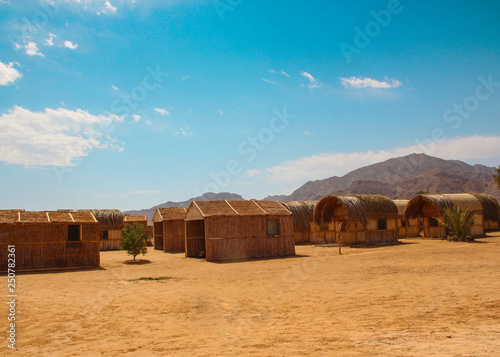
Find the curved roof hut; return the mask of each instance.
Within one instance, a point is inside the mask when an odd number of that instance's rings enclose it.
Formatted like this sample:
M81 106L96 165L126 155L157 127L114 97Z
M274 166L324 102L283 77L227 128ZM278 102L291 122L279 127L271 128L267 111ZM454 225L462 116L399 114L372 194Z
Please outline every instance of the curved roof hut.
M493 196L482 193L469 193L472 195L480 202L483 209L483 212L485 224L485 230L491 230L500 228L500 206L497 199Z
M315 243L319 241L324 242L327 234L328 234L328 226L321 227L314 222L314 211L318 201L285 201L280 203L288 209L292 213L293 217L295 242L297 244L302 244ZM334 230L332 227L331 238L335 240Z
M458 194L421 194L414 197L409 201L405 210L404 215L404 220L415 219L420 219L423 223L424 236L434 238L443 238L447 236L447 227L443 224L439 222L438 218L443 220L446 209L456 206L466 209L470 209L473 213L475 217L473 226L471 230L471 235L484 235L484 225L483 208L479 200L473 195L466 193L460 193Z
M398 238L398 230L397 223L398 209L395 203L385 196L369 194L365 195L355 194L340 194L336 195L329 195L320 200L316 206L314 214L314 222L320 226L334 222L337 235L337 242L350 245L353 244L372 244L390 242L395 242Z
M100 250L119 250L123 241L122 236L123 223L124 217L121 211L117 209L84 209L79 212L91 212L99 223Z

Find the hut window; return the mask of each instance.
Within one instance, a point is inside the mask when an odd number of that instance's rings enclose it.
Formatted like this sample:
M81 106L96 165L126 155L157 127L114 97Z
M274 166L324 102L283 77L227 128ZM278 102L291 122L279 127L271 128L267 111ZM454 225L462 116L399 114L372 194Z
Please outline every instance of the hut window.
M277 219L268 219L267 222L267 235L270 236L275 236L280 234L280 229L279 220Z
M378 230L387 230L387 220L385 219L378 219Z
M438 223L437 219L436 219L432 217L430 217L429 220L429 226L432 227L438 227Z
M68 228L68 241L80 241L81 239L80 235L81 227L80 225L69 225Z
M104 230L103 232L102 230L102 235L101 239L104 240L110 239L109 238L109 232L108 230Z

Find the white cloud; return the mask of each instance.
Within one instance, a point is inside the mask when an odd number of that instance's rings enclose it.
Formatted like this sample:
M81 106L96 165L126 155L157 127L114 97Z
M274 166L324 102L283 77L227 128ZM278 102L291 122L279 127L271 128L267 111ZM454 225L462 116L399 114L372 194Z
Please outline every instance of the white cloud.
M264 81L267 83L274 84L278 84L274 81L263 78L263 82Z
M381 89L396 88L402 85L400 81L392 79L385 78L384 81L380 81L370 78L353 77L355 76L347 78L340 78L342 85L346 88L354 88L358 89L365 88L374 88Z
M191 135L192 135L192 133L189 127L190 126L185 126L187 127L181 128L176 132L173 134L178 135L182 135L183 137L187 137Z
M117 8L112 5L109 1L105 1L104 6L104 7L97 11L96 10L97 15L104 14L112 14L116 13L117 9Z
M318 83L317 79L314 78L310 73L303 71L300 74L304 77L308 79L309 83L310 83L308 87L312 90L312 89L320 87Z
M264 180L273 183L293 182L300 180L310 180L321 179L335 175L340 176L360 167L383 161L395 157L404 156L414 153L421 153L446 159L466 160L477 159L486 159L499 157L500 136L483 136L477 135L468 137L458 137L438 142L430 142L423 145L417 145L386 151L371 151L347 153L323 153L288 162L266 169Z
M58 37L57 36L51 33L49 33L49 38L47 39L45 39L45 46L52 47L50 46L54 46L54 38Z
M25 46L21 46L25 48L25 53L31 56L33 56L35 55L44 57L44 55L40 52L39 51L37 44L34 42L30 41Z
M16 64L19 65L19 64L15 62L11 62L7 64L0 62L0 86L5 86L15 82L18 79L22 77L22 75L18 70L13 67L15 63Z
M128 194L136 195L137 194L157 194L162 192L158 190L136 190L128 192Z
M0 115L0 160L8 164L18 164L26 166L75 166L77 160L87 155L93 149L113 148L120 151L122 143L108 135L103 134L101 128L108 129L110 125L120 122L124 119L113 114L100 115L96 116L80 109L73 111L61 108L55 109L46 108L44 112L33 112L16 105L12 110Z
M170 115L170 114L166 109L162 108L154 108L154 112L163 116Z
M78 44L76 44L70 41L64 41L63 44L65 47L73 50L77 48L78 46Z
M134 114L132 115L133 119L133 122L136 123L140 121L141 117L140 115Z
M249 169L251 170L247 170L244 174L244 176L252 177L264 173L264 171L256 169Z

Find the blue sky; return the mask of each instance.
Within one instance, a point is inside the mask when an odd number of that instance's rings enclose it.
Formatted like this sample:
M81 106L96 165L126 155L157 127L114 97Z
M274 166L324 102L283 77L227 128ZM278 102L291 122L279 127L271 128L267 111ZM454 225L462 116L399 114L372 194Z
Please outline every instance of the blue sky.
M170 200L182 201L207 191L233 191L248 199L292 192L305 182L344 174L356 168L413 152L495 166L500 163L500 30L498 1L321 1L195 0L176 1L90 0L15 1L0 0L0 151L1 208L22 208L33 210L68 208L118 208L122 210L145 208Z

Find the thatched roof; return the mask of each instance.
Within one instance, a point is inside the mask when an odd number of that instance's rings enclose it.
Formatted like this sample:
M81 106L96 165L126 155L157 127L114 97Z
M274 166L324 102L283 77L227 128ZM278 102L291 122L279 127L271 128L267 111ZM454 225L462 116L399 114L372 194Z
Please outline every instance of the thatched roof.
M286 215L290 216L292 213L277 201L258 201L254 200L246 201L218 200L213 201L193 201L187 211L189 211L196 208L203 217L216 216L248 216L271 215Z
M134 216L132 215L126 215L125 217L124 215L123 221L124 223L143 222L147 222L147 216L145 215Z
M481 204L478 199L474 196L468 193L460 193L456 194L444 194L442 195L448 198L452 201L453 205L460 207L463 209L467 209L468 208L473 211L482 211L483 209Z
M398 199L392 201L396 204L398 211L398 215L401 216L403 215L406 208L407 204L409 201L408 199Z
M292 213L294 222L294 231L299 232L306 232L310 231L310 224L313 220L314 214L314 210L318 202L319 201L287 201L285 202L279 202L284 206Z
M318 224L327 224L334 220L334 215L335 209L339 206L343 206L346 211L348 224L358 221L365 225L368 221L367 217L370 215L383 214L392 214L397 215L398 211L396 204L387 197L380 195L368 194L364 195L358 194L340 194L336 195L330 195L321 199L316 206L314 213L314 221Z
M436 208L440 215L444 214L446 209L453 206L453 203L450 198L440 194L421 194L412 198L408 203L404 213L404 219L407 220L411 218L417 218L422 216L422 208L424 204L428 204L432 205Z
M494 197L486 194L480 193L469 193L472 195L480 202L483 209L483 213L485 221L488 220L492 220L496 221L500 223L500 206L497 199Z
M24 211L7 210L3 211L0 211L0 223L7 224L14 224L19 223L23 224L30 223L36 224L45 223L64 223L73 224L78 223L95 223L97 222L93 215L89 212L72 212L50 211Z
M172 207L168 208L158 208L153 218L153 221L158 222L164 221L183 220L187 211L187 208L183 207Z
M117 228L121 228L123 224L123 220L124 216L123 216L122 212L117 209L88 209L84 210L80 210L77 212L88 212L92 213L99 223L100 225L113 226Z

